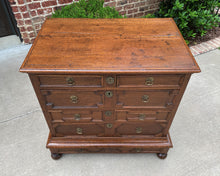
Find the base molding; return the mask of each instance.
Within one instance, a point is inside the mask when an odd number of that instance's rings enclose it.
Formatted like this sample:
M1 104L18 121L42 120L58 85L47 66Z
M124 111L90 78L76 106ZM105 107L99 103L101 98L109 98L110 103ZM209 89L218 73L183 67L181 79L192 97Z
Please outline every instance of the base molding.
M165 137L137 137L101 137L97 138L91 137L81 137L77 138L73 137L52 137L50 133L49 135L46 147L50 149L51 153L55 156L56 154L71 153L157 153L158 157L162 159L165 157L159 157L161 156L165 156L167 153L169 149L173 147L169 134Z

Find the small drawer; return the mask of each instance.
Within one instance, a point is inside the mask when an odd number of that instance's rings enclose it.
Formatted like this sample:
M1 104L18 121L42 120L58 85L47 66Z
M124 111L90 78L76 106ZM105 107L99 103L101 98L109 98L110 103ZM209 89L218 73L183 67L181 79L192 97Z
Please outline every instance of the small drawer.
M164 87L179 88L181 84L182 81L181 81L184 76L182 75L146 75L140 76L133 75L129 76L117 76L117 86L120 87L146 87L144 88L153 87Z
M141 91L119 90L121 91L117 91L117 106L120 108L166 108L171 105L173 105L173 101L174 95L176 95L177 90L149 90ZM175 93L175 94L173 93L174 91Z
M135 122L139 121L142 122L151 121L160 122L164 122L166 123L169 118L170 112L168 111L145 111L147 110L141 111L130 111L118 110L117 113L117 120L125 120L131 122Z
M104 136L104 130L105 132L104 124L86 123L82 123L72 124L66 123L64 124L53 124L54 129L56 134L56 136L70 136L77 135L82 136L86 135L99 136Z
M156 136L162 135L163 131L167 126L167 122L158 122L154 119L150 119L152 120L146 120L142 122L138 121L130 122L126 122L119 125L118 126L115 130L115 134L119 136L128 135L158 135Z
M80 75L41 75L37 76L39 77L41 87L102 87L102 76L81 75Z
M73 110L69 109L61 110L53 110L53 109L48 111L50 114L52 121L52 123L60 123L58 122L65 123L83 123L95 121L103 121L102 118L102 112L98 111L79 110Z
M102 91L91 91L73 90L41 90L42 95L45 97L47 107L49 108L47 109L60 108L98 108L98 107L103 105L103 100L104 92Z

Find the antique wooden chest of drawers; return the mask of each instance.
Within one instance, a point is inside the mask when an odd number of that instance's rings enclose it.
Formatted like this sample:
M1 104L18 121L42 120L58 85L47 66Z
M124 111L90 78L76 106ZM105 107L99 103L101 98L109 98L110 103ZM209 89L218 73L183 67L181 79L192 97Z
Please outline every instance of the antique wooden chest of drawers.
M200 72L199 68L173 20L169 19L48 19L44 24L19 71L28 73L42 109L50 131L46 148L50 149L52 158L59 159L63 153L105 152L124 153L135 152L148 153L157 153L159 158L165 158L169 149L172 145L169 133L169 129L185 89L192 73Z

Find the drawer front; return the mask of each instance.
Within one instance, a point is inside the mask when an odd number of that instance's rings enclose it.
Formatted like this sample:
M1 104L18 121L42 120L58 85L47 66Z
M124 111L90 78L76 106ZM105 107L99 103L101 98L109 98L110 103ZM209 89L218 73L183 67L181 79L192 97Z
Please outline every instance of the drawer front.
M149 75L137 76L133 75L135 76L118 76L117 79L117 86L120 87L158 87L163 87L172 86L175 88L179 88L180 85L182 81L181 81L184 76L182 75Z
M54 109L50 110L49 111L52 121L52 123L56 123L60 122L67 123L85 123L99 121L99 122L103 121L102 118L102 113L101 111L97 111L79 110L73 110L69 109L63 110L52 110Z
M140 121L138 122L150 121L154 121L160 123L158 122L166 123L169 118L170 112L166 111L145 111L147 110L139 111L129 111L119 110L116 112L117 120L125 120L129 122L135 122Z
M176 91L168 90L163 90L157 91L153 90L137 91L123 90L125 91L117 91L117 106L123 108L166 108L171 105L173 104L173 103L174 91L176 95Z
M39 78L41 87L102 87L102 76L81 75L39 75Z
M82 91L78 90L78 91L69 90L63 91L65 90L42 90L41 92L44 97L45 97L46 101L46 105L47 105L49 109L52 108L97 108L102 105L103 105L103 98L104 94L103 91Z
M118 126L115 130L115 134L118 136L129 135L154 135L161 136L163 132L163 131L166 127L167 126L167 122L158 122L154 119L147 119L142 122L138 121L128 122L123 123L119 125Z
M97 136L104 136L104 132L105 128L104 129L104 124L86 123L82 123L73 124L68 123L64 124L53 124L54 130L55 128L56 136L70 136L77 135L82 136L86 135Z

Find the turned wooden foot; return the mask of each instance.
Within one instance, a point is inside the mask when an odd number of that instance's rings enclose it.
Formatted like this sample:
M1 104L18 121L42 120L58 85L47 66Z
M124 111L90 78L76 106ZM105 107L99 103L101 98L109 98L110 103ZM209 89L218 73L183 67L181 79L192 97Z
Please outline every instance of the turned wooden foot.
M157 153L157 156L161 159L165 159L167 157L167 153Z
M62 154L58 153L51 153L51 155L52 159L57 160L61 158L62 156Z

